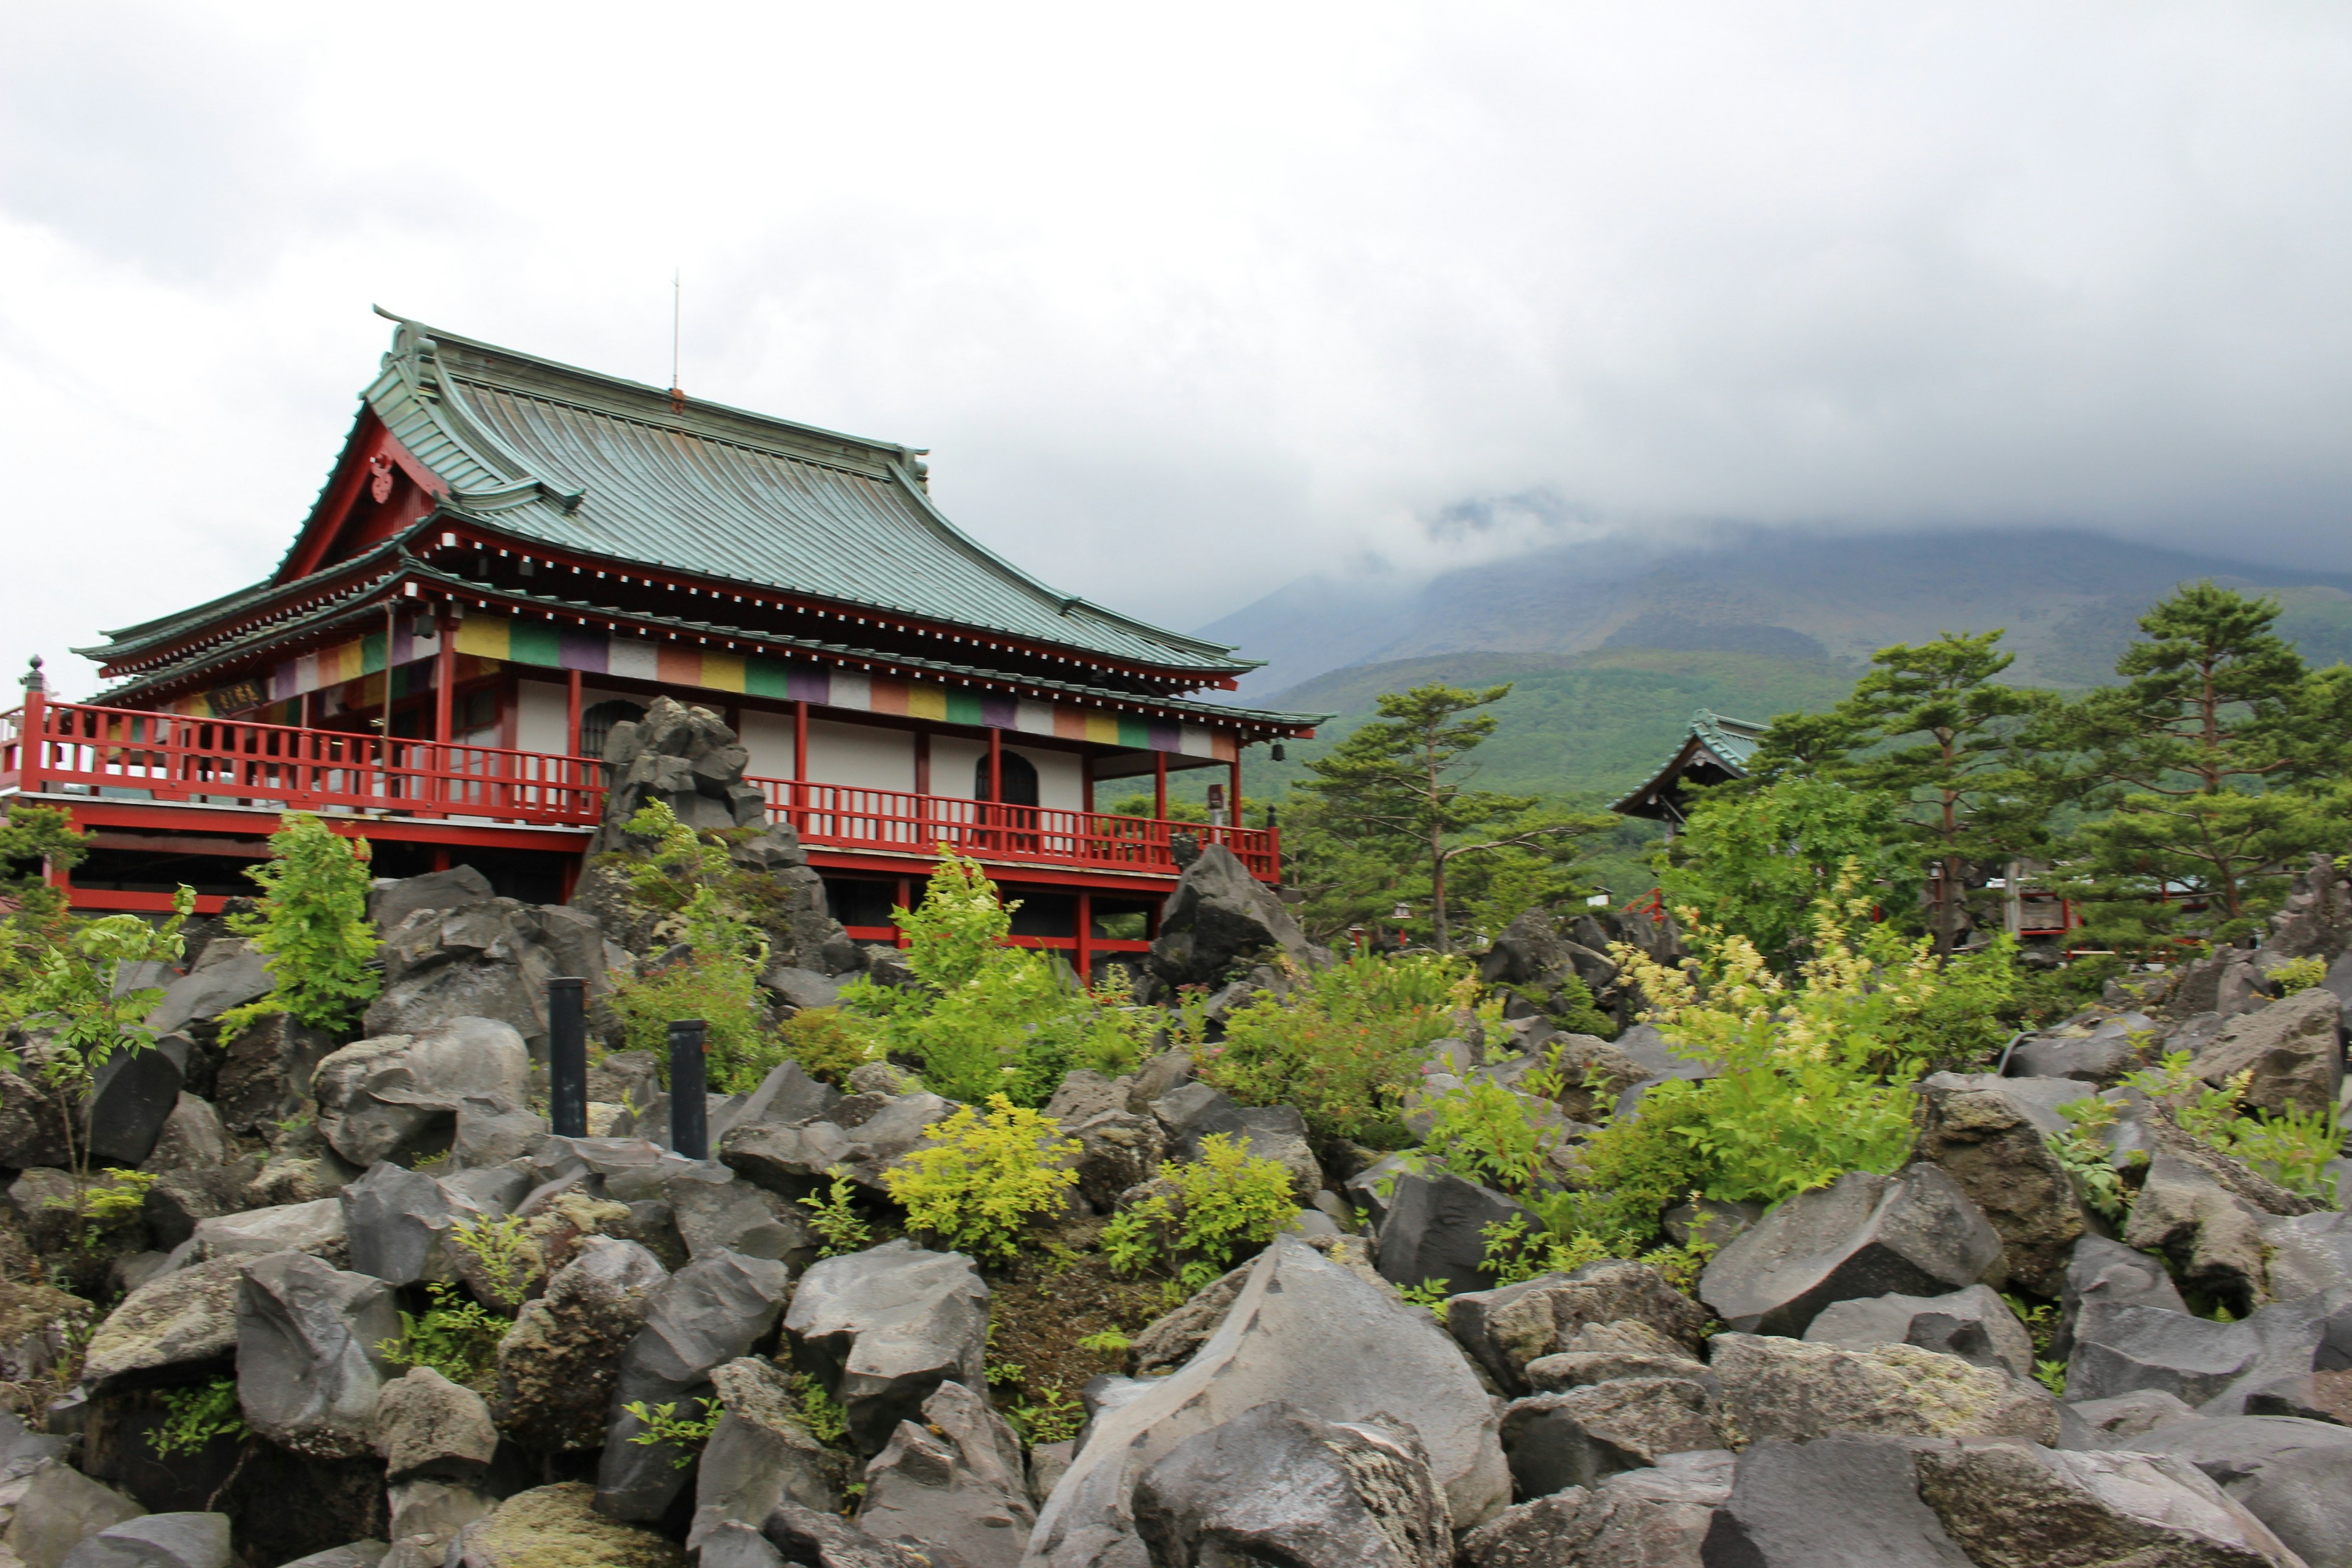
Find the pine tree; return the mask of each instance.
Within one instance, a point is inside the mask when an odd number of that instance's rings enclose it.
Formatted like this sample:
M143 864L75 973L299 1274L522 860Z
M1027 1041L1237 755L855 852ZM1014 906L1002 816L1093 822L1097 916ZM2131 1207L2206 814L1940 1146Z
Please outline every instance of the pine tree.
M1427 876L1435 948L1451 952L1450 868L1465 858L1517 850L1572 858L1575 838L1612 826L1608 819L1549 808L1535 798L1470 789L1470 753L1493 734L1498 721L1492 713L1478 711L1500 701L1512 689L1507 683L1479 691L1433 684L1379 697L1377 717L1360 726L1328 754L1307 764L1315 776L1299 786L1320 799L1320 828L1332 841L1328 858L1361 867L1386 861L1402 874L1417 871Z
M2067 712L2062 733L2079 758L2073 777L2085 806L2107 811L2079 832L2074 847L2082 864L2133 912L2126 923L2152 934L2166 922L2163 910L2145 905L2149 882L2191 888L2210 900L2211 934L2226 939L2252 930L2284 861L2330 836L2329 805L2314 788L2343 761L2347 680L2340 668L2315 676L2273 628L2281 605L2204 581L2180 589L2138 619L2144 637L2129 645L2116 668L2124 683L2095 689Z

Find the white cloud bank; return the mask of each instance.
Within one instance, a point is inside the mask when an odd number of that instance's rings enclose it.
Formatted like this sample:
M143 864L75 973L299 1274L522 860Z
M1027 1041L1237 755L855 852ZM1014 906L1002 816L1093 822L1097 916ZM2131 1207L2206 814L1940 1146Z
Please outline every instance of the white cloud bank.
M2242 555L2352 568L2352 317L2343 300L2352 260L2352 12L2326 5L707 5L28 4L9 0L0 54L0 672L42 650L77 694L93 683L67 645L261 577L310 502L387 334L372 300L468 334L656 383L667 377L670 269L686 273L685 384L695 395L934 448L935 491L952 516L1047 579L1179 626L1211 619L1301 572L1504 549L1566 515L1584 529L1704 516L1902 525L2054 521ZM1546 497L1487 529L1430 526L1467 497Z

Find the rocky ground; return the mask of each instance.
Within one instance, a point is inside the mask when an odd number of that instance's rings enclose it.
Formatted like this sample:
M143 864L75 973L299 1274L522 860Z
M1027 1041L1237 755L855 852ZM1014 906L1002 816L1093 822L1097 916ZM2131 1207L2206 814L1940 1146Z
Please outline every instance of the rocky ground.
M544 1121L545 979L629 963L607 933L626 912L518 905L466 870L378 885L387 985L353 1040L274 1023L224 1039L215 1020L269 984L245 943L216 932L194 944L153 1017L164 1048L118 1059L84 1108L54 1106L23 1076L0 1080L0 1163L14 1173L0 1215L1 1567L498 1568L698 1563L704 1568L1193 1568L1246 1559L1312 1568L2126 1564L2352 1567L2352 1222L2187 1135L2122 1077L2160 1050L2189 1050L2202 1079L2245 1074L2255 1103L2316 1110L2343 1094L2341 1011L2352 964L2284 999L2268 976L2284 960L2352 947L2352 894L2317 866L2264 951L2226 953L2017 1044L2002 1074L1938 1075L1922 1085L1916 1161L1892 1176L1856 1173L1764 1212L1724 1206L1709 1217L1721 1247L1686 1292L1645 1263L1616 1259L1496 1289L1478 1227L1516 1209L1502 1193L1309 1140L1295 1109L1237 1106L1170 1051L1125 1079L1073 1073L1046 1110L1082 1147L1070 1212L1003 1268L895 1235L829 1258L803 1203L843 1170L866 1195L955 1106L876 1063L836 1090L789 1065L710 1110L713 1160L677 1156L649 1059L608 1056L591 1081L596 1137L554 1138ZM1112 1275L1088 1244L1124 1196L1222 1131L1290 1171L1300 1208L1288 1233L1171 1312L1156 1286ZM1424 1081L1517 1084L1550 1045L1581 1068L1577 1103L1534 1107L1570 1126L1637 1110L1648 1085L1703 1071L1637 1026L1614 1042L1556 1035L1534 1015L1485 1038L1437 1042ZM1212 852L1187 877L1160 959L1177 976L1239 976L1217 1007L1276 977L1249 963L1269 946L1314 961L1271 899ZM1596 944L1534 920L1497 946L1489 974L1534 997L1572 973L1606 998L1612 977ZM2132 1202L2111 1220L2047 1146L2062 1103L2096 1096L2116 1108L2103 1136ZM777 1007L822 1005L850 951L796 905L800 943L768 977ZM59 1118L75 1115L131 1197L76 1236ZM451 1338L457 1378L388 1352L430 1321ZM714 1414L708 1434L671 1442L629 1409L692 1414ZM457 1243L467 1227L519 1238L513 1268ZM1452 1293L1435 1312L1398 1291L1434 1277ZM759 851L776 870L805 869L785 834Z

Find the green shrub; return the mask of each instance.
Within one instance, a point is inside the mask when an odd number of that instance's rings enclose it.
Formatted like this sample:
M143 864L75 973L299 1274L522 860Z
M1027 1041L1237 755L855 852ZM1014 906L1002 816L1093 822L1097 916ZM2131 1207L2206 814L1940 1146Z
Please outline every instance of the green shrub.
M2269 978L2276 986L2282 997L2294 995L2316 984L2326 977L2327 960L2317 955L2308 955L2283 962L2270 972Z
M1475 980L1465 959L1417 954L1401 958L1357 957L1314 973L1293 974L1287 997L1259 994L1230 1015L1223 1043L1200 1050L1199 1078L1246 1105L1290 1104L1298 1108L1315 1139L1343 1137L1389 1148L1408 1142L1398 1118L1400 1104L1431 1041L1452 1036L1462 1026L1457 1015L1475 996Z
M2333 1105L2314 1115L2289 1109L2279 1114L2242 1114L2240 1105L2252 1071L2247 1068L2219 1088L2205 1083L2194 1073L2190 1052L2168 1054L2158 1068L2129 1073L2121 1082L2140 1090L2164 1109L2183 1130L2219 1151L2242 1160L2254 1171L2305 1196L2334 1205L2338 1202L2335 1180L2325 1167L2344 1153L2344 1131Z
M512 1325L510 1321L488 1311L478 1303L465 1299L455 1285L435 1282L425 1287L433 1304L423 1314L400 1313L404 1332L397 1338L379 1342L378 1352L391 1365L403 1370L423 1364L453 1382L487 1395L496 1392L498 1344Z
M1488 1079L1474 1079L1465 1085L1430 1098L1423 1105L1433 1113L1433 1123L1423 1144L1426 1154L1455 1175L1512 1194L1526 1194L1536 1187L1561 1138L1555 1129L1535 1121L1517 1094Z
M662 1086L668 1087L667 1026L672 1021L698 1018L706 1023L709 1085L715 1093L748 1092L787 1057L787 1047L767 1027L756 984L757 968L748 960L732 954L695 950L689 956L637 976L617 978L609 1001L622 1026L625 1048L653 1053Z
M502 1308L512 1313L521 1306L544 1262L541 1251L521 1216L509 1215L456 1222L451 1234L457 1247L475 1259L489 1293Z
M1288 1172L1279 1163L1253 1155L1224 1133L1203 1138L1200 1161L1164 1164L1160 1174L1177 1187L1175 1201L1159 1194L1114 1215L1100 1237L1103 1252L1117 1271L1132 1274L1155 1264L1168 1267L1188 1293L1196 1291L1234 1266L1243 1249L1261 1247L1296 1217L1297 1207Z
M820 1256L827 1258L862 1251L873 1244L872 1229L855 1206L856 1184L837 1167L832 1173L826 1196L804 1195L797 1200L798 1205L811 1211L809 1224L821 1238Z
M780 1031L783 1053L813 1078L846 1089L851 1072L877 1058L873 1032L845 1016L838 1006L803 1009L783 1023Z
M261 889L257 911L231 918L229 927L262 953L273 984L269 995L222 1016L223 1034L232 1035L264 1016L284 1013L306 1026L334 1033L352 1026L382 987L382 973L371 963L381 943L366 914L372 878L368 841L344 837L309 813L289 812L268 841L270 858L245 873Z
M1005 1262L1016 1255L1022 1231L1034 1216L1059 1213L1078 1173L1066 1163L1080 1151L1076 1141L1060 1139L1055 1122L1001 1094L991 1096L984 1118L970 1104L925 1131L925 1142L883 1176L887 1191L907 1209L908 1229L930 1235L984 1261Z
M685 1469L692 1465L715 1428L722 1413L718 1401L703 1397L696 1401L703 1412L698 1418L678 1418L677 1401L649 1407L646 1401L631 1402L624 1406L625 1413L636 1419L646 1429L631 1436L628 1441L640 1446L671 1446L677 1450L672 1458L673 1468Z
M919 984L908 990L881 986L861 977L842 990L842 1022L862 1031L870 1056L888 1055L916 1063L928 1088L950 1098L975 1102L1001 1094L1019 1106L1042 1106L1073 1068L1089 1068L1115 1075L1139 1060L1141 1041L1156 1021L1132 1006L1123 970L1114 969L1104 987L1091 992L1070 980L1066 970L1041 953L1008 945L1012 912L977 861L947 852L934 869L919 909L893 910L893 921L908 939L905 962Z
M2068 1174L2079 1196L2113 1224L2123 1221L2131 1197L2110 1157L2106 1144L2097 1136L2101 1130L2114 1122L2117 1113L2114 1103L2089 1097L2060 1104L2057 1110L2071 1124L2066 1131L2045 1134L2045 1144Z
M203 1384L164 1392L159 1396L168 1414L166 1421L148 1432L148 1444L158 1458L168 1458L178 1453L194 1453L217 1438L243 1439L248 1434L235 1379L223 1375Z

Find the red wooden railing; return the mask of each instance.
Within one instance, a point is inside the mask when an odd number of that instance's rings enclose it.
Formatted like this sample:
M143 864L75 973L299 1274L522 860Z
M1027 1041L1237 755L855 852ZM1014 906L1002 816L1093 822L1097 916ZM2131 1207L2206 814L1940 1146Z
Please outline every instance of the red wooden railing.
M767 795L771 821L790 822L810 846L927 853L939 844L985 860L1020 861L1175 875L1179 869L1170 849L1172 837L1188 833L1202 845L1223 844L1261 880L1279 877L1279 830L1229 827L983 801L785 779L747 777Z
M540 826L589 826L600 820L604 794L602 764L586 758L424 741L50 701L36 691L20 710L0 715L0 789L238 805L260 809L385 813L425 818L457 817ZM1236 828L772 778L751 778L767 797L770 820L791 822L812 846L928 855L940 843L986 860L1174 875L1171 839L1180 834L1226 846L1262 880L1279 877L1279 839L1276 829Z
M604 793L599 764L584 759L452 742L441 742L47 701L35 693L19 712L0 717L0 788L97 794L115 798L227 805L278 810L389 812L424 817L464 817L545 826L593 826L600 817Z

